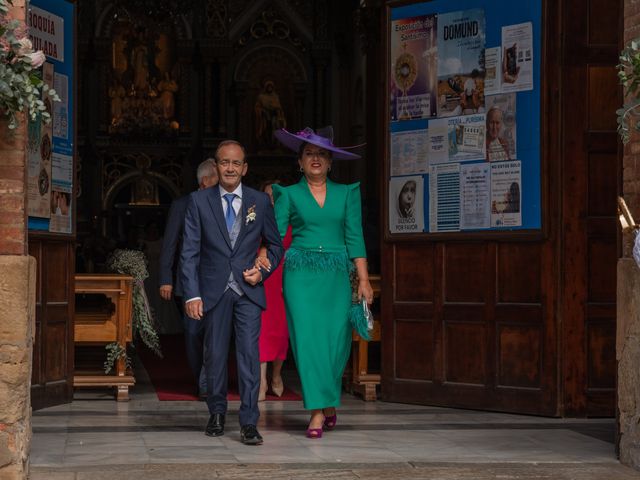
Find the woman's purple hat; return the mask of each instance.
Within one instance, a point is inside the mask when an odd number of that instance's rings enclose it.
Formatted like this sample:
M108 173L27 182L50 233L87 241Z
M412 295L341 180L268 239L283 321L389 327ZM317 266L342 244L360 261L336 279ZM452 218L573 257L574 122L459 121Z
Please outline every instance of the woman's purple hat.
M332 127L324 127L316 132L307 126L305 129L296 133L292 133L284 129L280 129L274 132L274 135L283 145L297 153L302 145L306 143L312 144L332 152L335 159L347 160L360 158L360 155L355 154L333 145L333 131ZM347 148L355 148L353 147L344 147Z

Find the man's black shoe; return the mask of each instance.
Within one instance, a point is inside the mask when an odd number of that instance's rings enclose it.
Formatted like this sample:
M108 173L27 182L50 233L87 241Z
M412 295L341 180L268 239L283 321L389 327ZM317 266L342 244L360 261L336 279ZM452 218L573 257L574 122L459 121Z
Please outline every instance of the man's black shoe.
M248 445L259 445L263 443L263 438L259 433L255 425L248 424L241 427L241 440L243 444Z
M206 427L205 432L206 436L220 436L224 434L225 415L216 413L216 414L211 415Z

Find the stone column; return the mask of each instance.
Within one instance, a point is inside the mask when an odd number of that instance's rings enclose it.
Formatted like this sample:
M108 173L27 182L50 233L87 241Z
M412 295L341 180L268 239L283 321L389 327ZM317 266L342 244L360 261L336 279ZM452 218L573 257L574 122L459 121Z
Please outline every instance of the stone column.
M640 270L632 257L632 247L635 237L635 233L625 233L623 237L623 256L618 260L617 275L617 329L616 356L618 363L618 379L619 453L621 462L640 470L640 377L638 373L640 366ZM636 222L640 222L640 135L634 132L629 143L624 147L623 166L623 196ZM624 39L625 45L632 39L640 37L640 3L636 0L624 0Z
M26 479L28 475L28 460L31 438L31 418L30 385L32 362L32 353L35 318L35 259L26 255L27 251L25 138L26 130L23 116L20 127L14 133L10 133L5 122L0 120L0 273L0 361L0 480ZM15 0L9 16L25 21L25 0Z

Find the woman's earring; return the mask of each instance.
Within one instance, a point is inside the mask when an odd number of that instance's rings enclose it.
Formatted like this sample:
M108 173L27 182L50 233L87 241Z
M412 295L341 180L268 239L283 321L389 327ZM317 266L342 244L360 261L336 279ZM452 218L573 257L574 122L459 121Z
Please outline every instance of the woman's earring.
M304 173L304 171L303 167L300 167L299 170L300 172Z
M328 167L328 172L332 171L331 170L331 166Z

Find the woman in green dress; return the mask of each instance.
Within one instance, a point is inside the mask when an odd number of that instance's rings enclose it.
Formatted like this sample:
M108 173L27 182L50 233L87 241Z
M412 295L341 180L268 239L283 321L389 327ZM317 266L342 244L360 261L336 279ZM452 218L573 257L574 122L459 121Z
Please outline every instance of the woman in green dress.
M280 234L284 236L290 224L292 228L292 241L284 262L283 289L292 349L301 381L304 407L312 411L307 431L308 438L320 438L324 430L335 428L337 418L336 409L340 404L342 375L350 354L352 335L349 313L352 303L350 271L356 269L358 279L358 299L364 297L369 304L373 301L373 291L368 278L366 254L362 232L360 188L358 183L347 185L336 183L327 178L333 159L354 159L360 157L334 146L328 135L307 128L295 134L282 129L274 133L277 139L298 154L298 162L303 175L298 183L287 187L273 186L276 216Z

